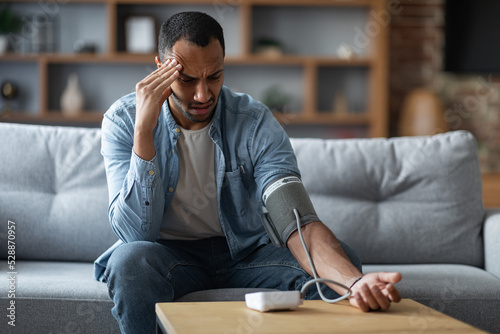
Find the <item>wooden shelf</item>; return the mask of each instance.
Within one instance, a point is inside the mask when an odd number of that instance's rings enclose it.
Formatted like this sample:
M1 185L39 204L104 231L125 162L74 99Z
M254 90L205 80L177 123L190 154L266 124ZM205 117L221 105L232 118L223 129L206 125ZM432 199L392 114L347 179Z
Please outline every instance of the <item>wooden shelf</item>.
M328 112L317 114L310 112L284 113L274 112L273 114L278 121L282 124L298 124L321 125L365 125L369 124L370 120L369 116L364 113L353 113L337 114L332 112L328 113Z
M348 7L357 6L372 6L374 1L372 0L317 0L308 0L307 3L308 6L344 6ZM299 6L304 5L304 1L300 0L239 0L244 4L249 4L263 6L269 5L292 6Z
M245 65L249 64L268 65L297 65L304 66L308 65L323 66L347 67L364 66L371 66L371 60L367 58L358 58L347 60L334 57L301 56L285 55L278 57L255 55L249 55L247 56L227 57L225 61L228 64L241 64Z
M145 0L140 2L141 5L149 5L182 4L203 4L218 5L212 0L187 0L189 1L183 0ZM106 1L114 2L119 5L123 4L130 5L134 5L140 3L136 0L103 0ZM227 2L222 2L219 4L220 6L227 5L231 6L231 1ZM238 5L242 4L242 0L238 0Z
M88 53L78 54L49 53L35 54L17 54L11 53L0 55L0 61L10 62L25 61L34 62L42 60L51 63L90 63L111 62L134 63L151 63L157 55L156 53L148 54L136 54L121 52L117 52L113 54L101 53L92 54ZM228 56L224 59L226 64L248 65L248 64L265 65L299 65L303 66L309 64L324 66L347 67L364 66L368 66L372 65L372 59L365 57L355 58L348 60L335 57L317 56L307 56L283 55L278 57L270 56L257 55L233 56Z
M106 39L106 47L95 54L50 53L34 54L8 54L0 56L0 69L2 73L11 71L13 79L17 71L24 68L23 63L29 64L30 71L37 68L36 72L18 86L28 88L32 95L29 106L21 105L20 109L28 109L25 115L11 114L8 121L58 123L99 122L103 112L83 112L80 116L69 119L54 109L58 107L57 98L62 92L63 85L70 72L77 71L84 77L88 70L108 81L97 78L95 84L87 77L82 85L106 85L97 92L105 95L109 90L109 76L103 72L124 75L116 66L123 66L124 71L134 67L133 81L145 76L156 67L154 61L156 54L131 54L123 51L123 16L151 11L162 19L170 6L182 7L193 5L193 10L197 10L196 6L220 14L220 6L228 6L229 11L224 11L224 15L232 15L229 20L216 17L223 25L233 21L228 29L224 29L232 47L225 59L227 78L232 70L236 73L252 73L254 67L258 68L258 73L270 73L274 70L290 78L282 80L294 81L293 90L287 93L295 98L297 106L293 107L294 114L276 114L278 120L291 124L344 126L364 127L368 137L385 137L388 133L387 66L388 32L386 26L381 25L378 34L370 37L370 46L357 56L349 60L339 58L336 54L339 39L326 51L322 48L326 43L316 44L317 50L306 48L297 51L293 49L302 45L299 41L295 42L295 34L276 30L277 38L291 39L288 44L294 44L292 50L285 50L283 55L276 57L265 56L254 52L256 38L261 34L272 29L259 32L258 28L267 27L256 22L270 22L267 15L292 27L298 25L307 32L309 25L297 22L296 13L303 13L312 24L318 16L331 31L331 16L355 15L356 24L347 19L341 23L341 30L354 32L356 26L363 29L374 13L387 9L387 0L244 0L215 3L211 0L76 0L63 5L67 9L76 4L81 6L86 4L106 22L99 22L108 30L101 33ZM341 114L317 109L328 109L340 89L346 99L356 99L366 90L363 103L346 107L357 112ZM7 0L22 12L29 6L40 6L37 0ZM350 87L353 81L345 78L329 78L336 75L348 76L350 72L356 81L362 80L366 87L360 90ZM311 41L327 39L331 34L323 28L324 37L318 38L318 30L310 31ZM108 102L104 97L97 103L90 103L89 107L95 109L105 109ZM271 86L268 82L254 77L253 87ZM340 40L356 45L352 34ZM33 77L37 83L34 93L28 81L33 82ZM127 83L123 90L135 87L135 82ZM99 98L99 94L92 94L92 102ZM280 79L271 75L267 81ZM119 83L126 81L126 76L122 76ZM232 78L240 78L235 74ZM5 121L0 115L0 121Z
M145 63L154 61L155 54L149 55L140 55L120 53L114 54L99 53L99 54L82 54L44 53L41 54L28 54L24 55L8 54L0 56L0 61L10 62L23 61L41 61L49 63L90 63L88 64L97 63L117 62L128 63Z
M64 115L59 111L52 111L42 114L34 114L23 112L16 111L11 113L7 115L3 114L0 114L0 120L1 122L38 123L96 123L101 123L103 116L103 112L89 111L83 111L79 114L74 116L68 116Z
M229 1L225 2L221 1L219 5L222 6L226 5L236 7L244 5L273 6L314 6L359 7L371 7L376 0L240 0L236 1ZM145 5L157 5L180 4L200 4L217 5L217 3L212 0L145 0L141 1L135 0L72 0L71 3L102 3L114 5L134 5L138 4ZM4 2L32 3L38 1L34 0L4 0Z
M5 53L7 54L0 55L0 62L35 62L39 60L41 55L37 54L29 54L23 55L25 54Z
M265 5L294 6L305 6L303 5L312 6L372 6L374 1L375 0L249 0L227 1L222 1L218 4L212 0L188 0L190 1L182 0L144 0L139 3L148 5L153 4L206 4L223 6L224 5L230 6L253 5L265 6ZM90 2L109 2L119 4L137 4L138 0L86 0ZM22 0L26 2L31 0ZM17 0L10 0L13 1Z
M70 0L72 4L73 3L99 3L114 2L114 0ZM37 2L39 1L31 0L4 0L1 2L11 2L26 3L30 3ZM63 3L61 1L61 5L66 4L67 2L67 1Z

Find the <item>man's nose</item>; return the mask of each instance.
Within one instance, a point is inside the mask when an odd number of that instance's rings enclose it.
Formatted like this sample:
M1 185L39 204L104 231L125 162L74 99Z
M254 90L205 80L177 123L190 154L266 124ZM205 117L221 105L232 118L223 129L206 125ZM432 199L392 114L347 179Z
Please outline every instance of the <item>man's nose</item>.
M210 94L208 86L205 80L199 80L197 85L196 86L195 97L195 101L202 103L207 103L210 99Z

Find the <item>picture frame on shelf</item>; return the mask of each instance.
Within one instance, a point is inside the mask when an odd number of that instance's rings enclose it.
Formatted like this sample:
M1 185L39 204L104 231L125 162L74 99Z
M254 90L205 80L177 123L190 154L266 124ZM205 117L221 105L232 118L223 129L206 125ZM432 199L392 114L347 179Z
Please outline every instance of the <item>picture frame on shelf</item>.
M126 52L136 54L142 54L155 53L157 46L157 23L155 17L151 15L131 15L126 18L124 23L125 41L125 48Z

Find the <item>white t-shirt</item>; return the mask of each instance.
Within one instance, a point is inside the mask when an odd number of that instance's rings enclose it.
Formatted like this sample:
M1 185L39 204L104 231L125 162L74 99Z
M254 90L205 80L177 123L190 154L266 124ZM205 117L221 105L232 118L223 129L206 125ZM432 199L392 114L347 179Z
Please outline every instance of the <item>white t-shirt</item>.
M174 240L192 240L224 235L219 221L217 194L214 169L215 161L215 144L209 136L210 124L199 130L190 130L182 129L177 144L177 148L179 160L179 176L176 191L172 202L163 219L160 235L161 239Z

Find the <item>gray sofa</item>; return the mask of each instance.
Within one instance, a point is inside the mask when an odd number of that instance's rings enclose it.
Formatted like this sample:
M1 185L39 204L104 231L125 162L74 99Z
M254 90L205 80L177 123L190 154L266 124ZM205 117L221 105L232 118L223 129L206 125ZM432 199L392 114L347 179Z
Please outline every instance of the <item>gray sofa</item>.
M398 286L404 298L410 298L490 332L500 333L500 211L484 210L481 198L481 182L475 139L468 132L452 132L431 137L379 139L322 140L316 139L292 139L305 185L311 196L319 215L332 230L358 252L364 264L364 271L401 271L404 279ZM2 279L0 285L1 333L118 333L119 329L110 312L112 305L105 284L93 280L93 260L117 240L107 221L107 189L104 169L100 151L100 129L24 125L0 123L0 212L1 274L15 280ZM242 300L246 289L197 292L183 297L182 301L203 300ZM15 266L12 271L7 265L9 239L15 242ZM15 301L15 328L7 324L11 299ZM425 330L426 322L409 322L409 326ZM7 228L15 224L15 235ZM9 297L9 291L15 294L15 299Z

